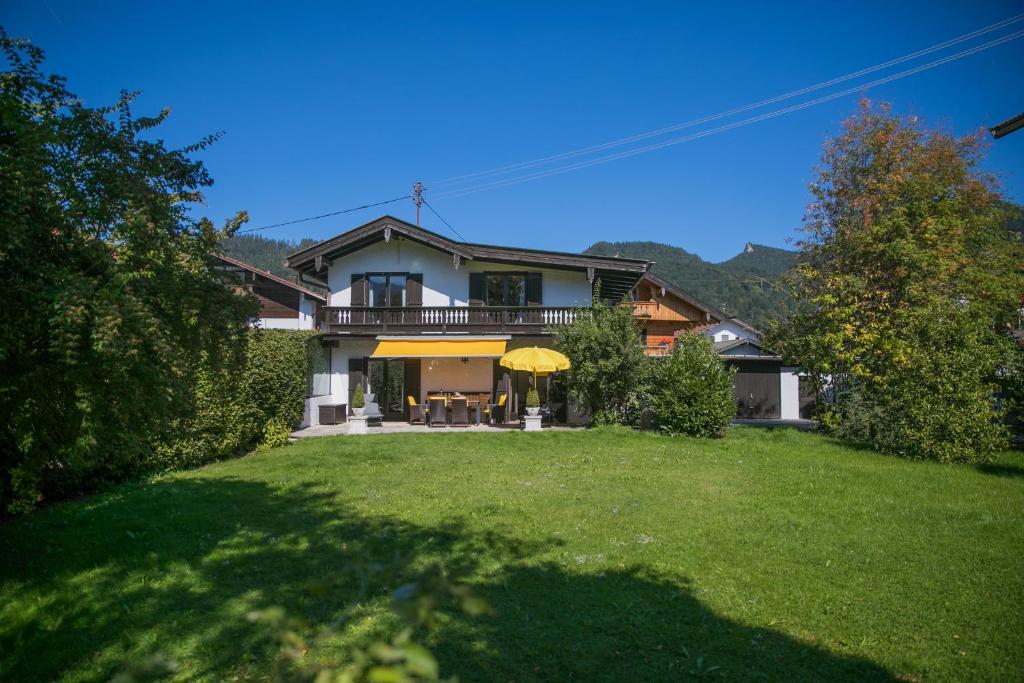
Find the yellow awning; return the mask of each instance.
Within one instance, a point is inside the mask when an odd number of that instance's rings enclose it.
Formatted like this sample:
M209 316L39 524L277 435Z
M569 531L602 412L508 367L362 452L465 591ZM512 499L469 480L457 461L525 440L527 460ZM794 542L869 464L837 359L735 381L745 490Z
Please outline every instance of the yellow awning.
M506 340L381 340L371 354L373 358L390 357L429 358L450 357L500 357L505 354Z

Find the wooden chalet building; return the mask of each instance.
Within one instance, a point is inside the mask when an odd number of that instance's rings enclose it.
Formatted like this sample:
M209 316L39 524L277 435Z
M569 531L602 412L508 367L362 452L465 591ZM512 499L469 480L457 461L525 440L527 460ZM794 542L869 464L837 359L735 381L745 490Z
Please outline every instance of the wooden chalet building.
M320 310L326 303L326 297L322 294L234 258L221 254L215 254L222 270L235 274L236 289L253 294L259 301L260 307L259 316L252 321L252 325L267 329L282 329L305 330L315 329Z

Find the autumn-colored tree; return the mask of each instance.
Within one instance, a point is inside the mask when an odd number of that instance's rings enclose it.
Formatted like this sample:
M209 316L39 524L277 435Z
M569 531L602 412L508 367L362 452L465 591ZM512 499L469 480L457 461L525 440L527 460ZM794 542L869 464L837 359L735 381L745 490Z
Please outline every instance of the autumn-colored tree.
M210 253L245 217L238 216L222 231L191 213L211 181L202 165L188 156L213 141L212 137L184 150L168 150L151 132L168 114L137 118L129 110L133 95L124 92L115 106L90 109L67 90L64 79L41 73L42 51L23 40L11 39L0 28L0 45L8 66L0 75L0 286L5 300L0 308L0 511L26 511L40 500L79 493L139 472L152 456L151 445L188 400L199 360L242 351L251 302L227 289L211 263Z
M805 218L798 262L788 283L800 310L772 332L769 343L812 375L824 400L822 423L840 435L890 453L946 461L969 461L987 458L1005 442L1005 431L995 400L996 377L1009 349L1009 324L1016 318L1020 293L1024 292L1020 236L1007 229L1006 205L1000 201L996 180L981 169L985 137L980 133L959 138L942 130L924 128L916 117L898 117L886 107L863 102L859 112L844 122L840 136L826 142L821 166L810 188L814 199Z

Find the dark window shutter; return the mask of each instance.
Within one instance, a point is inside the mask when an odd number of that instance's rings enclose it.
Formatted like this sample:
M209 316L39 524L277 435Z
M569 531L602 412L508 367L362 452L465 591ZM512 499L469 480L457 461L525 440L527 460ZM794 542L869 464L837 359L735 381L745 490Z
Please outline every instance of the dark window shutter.
M423 274L409 274L406 283L406 305L412 307L423 306Z
M485 275L482 273L469 273L469 305L474 306L479 306L484 304L485 290Z
M527 305L532 306L539 306L543 304L542 293L542 273L527 273L526 278L526 297Z
M367 280L364 273L353 273L351 277L351 306L356 307L363 307L367 305Z

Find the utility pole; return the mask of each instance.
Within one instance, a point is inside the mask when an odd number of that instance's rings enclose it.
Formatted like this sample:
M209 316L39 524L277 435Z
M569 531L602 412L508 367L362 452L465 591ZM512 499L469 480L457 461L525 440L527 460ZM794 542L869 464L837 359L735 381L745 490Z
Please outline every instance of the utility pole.
M412 189L412 198L416 206L416 225L420 226L420 208L424 201L422 195L424 189L425 189L421 181L416 181Z

